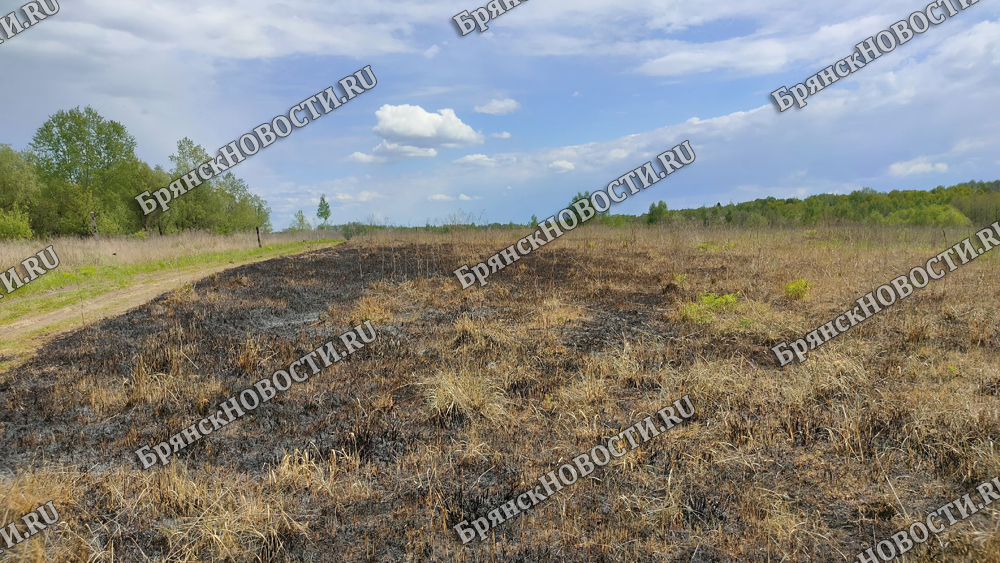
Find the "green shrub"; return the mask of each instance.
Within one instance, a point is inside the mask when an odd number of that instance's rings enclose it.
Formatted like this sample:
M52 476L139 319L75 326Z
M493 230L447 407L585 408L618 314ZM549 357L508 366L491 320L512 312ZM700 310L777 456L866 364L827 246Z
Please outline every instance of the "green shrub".
M698 302L685 304L681 309L682 316L685 320L702 323L711 322L715 317L715 313L722 312L730 309L738 303L739 294L728 294L718 295L714 293L708 292L701 294Z
M28 215L24 212L16 209L8 212L0 210L0 240L17 239L24 239L31 238L33 235L30 225Z
M785 292L786 296L793 300L800 300L806 297L812 285L806 280L801 278L785 285Z
M714 312L728 309L728 308L737 303L738 298L736 294L727 294L719 295L710 292L708 293L703 293L700 297L701 304L709 310Z
M762 228L770 226L770 220L762 214L755 212L751 212L748 216L744 224L746 227L755 228Z
M927 226L949 227L954 226L967 226L972 223L961 211L949 205L929 205L922 207L911 208L894 211L885 218L884 223L892 225Z

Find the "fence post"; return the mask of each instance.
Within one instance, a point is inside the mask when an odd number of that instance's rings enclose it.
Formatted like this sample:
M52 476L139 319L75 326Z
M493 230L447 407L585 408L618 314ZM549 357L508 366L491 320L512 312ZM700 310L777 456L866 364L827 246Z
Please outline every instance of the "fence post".
M258 247L261 248L262 248L262 244L260 234L260 230L259 225L256 229L258 243Z

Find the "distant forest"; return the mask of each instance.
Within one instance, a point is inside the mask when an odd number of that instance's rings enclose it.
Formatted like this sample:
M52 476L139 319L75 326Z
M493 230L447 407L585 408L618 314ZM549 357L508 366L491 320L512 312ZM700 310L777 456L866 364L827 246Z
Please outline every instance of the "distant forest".
M668 209L664 202L654 203L643 217L644 221L650 224L694 221L704 225L729 224L744 226L803 226L823 224L846 224L850 223L925 226L958 226L990 224L1000 220L1000 181L984 182L971 181L948 187L939 186L929 191L915 190L880 192L867 188L855 191L848 195L823 194L800 199L795 198L779 199L772 197L742 203L673 211Z
M880 192L867 188L855 191L848 195L823 194L801 199L794 198L780 199L772 197L736 204L709 206L691 209L670 210L663 200L651 205L647 212L639 216L605 213L591 219L585 225L600 224L615 227L642 225L676 225L693 224L707 226L783 227L829 225L893 225L950 227L987 225L1000 220L1000 181L985 182L972 181L948 187L939 186L929 191L915 190ZM340 231L349 238L375 230L397 228L369 221L316 227ZM473 217L469 214L459 215L453 220L440 225L428 225L414 229L444 232L472 227ZM533 228L539 222L536 215L526 223L492 223L481 227L499 229ZM306 229L311 228L300 210L293 228ZM585 192L576 195L569 204L590 196Z
M57 235L89 235L92 227L90 213L94 211L99 234L145 236L149 233L168 234L195 229L223 234L260 228L270 230L270 210L264 200L251 193L246 183L231 173L213 179L173 202L168 212L156 211L144 217L135 196L141 192L165 187L174 179L209 159L209 153L186 137L178 142L176 153L170 157L173 169L153 168L135 156L136 141L120 123L107 120L91 108L56 112L38 129L26 150L20 152L0 143L0 240Z

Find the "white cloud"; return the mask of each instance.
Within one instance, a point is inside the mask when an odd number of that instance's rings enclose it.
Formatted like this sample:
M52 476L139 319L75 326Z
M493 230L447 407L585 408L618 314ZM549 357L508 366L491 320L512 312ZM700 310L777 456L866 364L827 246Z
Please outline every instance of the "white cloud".
M440 50L439 46L435 44L423 52L423 56L429 59L433 59Z
M463 193L459 195L459 200L466 201L478 200L482 198L478 197L471 197Z
M359 152L355 152L348 156L348 160L360 163L365 163L382 162L386 159L379 157Z
M579 91L575 91L571 96L572 97L579 97L582 95Z
M397 106L386 104L376 111L378 122L373 131L388 140L411 146L424 147L446 147L451 148L481 144L485 141L483 135L461 121L452 109L442 109L435 113L428 112L419 106L406 104Z
M549 166L553 169L559 172L565 172L574 170L575 168L574 164L568 161L564 160L553 161Z
M721 70L725 70L744 75L762 75L783 71L794 65L824 61L826 65L836 63L835 54L848 53L859 40L858 31L870 29L872 33L885 28L884 16L871 14L869 8L859 13L846 12L830 19L833 23L819 23L813 27L791 27L778 34L766 34L760 33L702 43L668 41L663 43L665 54L648 60L638 67L638 71L648 75L673 77ZM810 33L802 33L798 29L815 29Z
M770 3L751 0L712 5L704 3L696 7L686 5L684 10L662 9L673 2L645 2L638 0L611 3L591 2L571 6L559 1L549 2L546 8L534 9L532 19L508 22L504 31L516 56L552 56L614 58L634 61L632 68L643 74L658 76L684 76L726 69L740 75L758 75L794 69L815 72L850 54L857 43L910 13L911 6L900 0L886 0L876 5L855 0L846 0L836 5L817 3L806 4L782 0ZM706 34L695 41L677 39L675 34L693 26L705 26ZM936 38L919 43L907 43L905 57L920 56L920 52L942 39ZM982 18L995 17L1000 11L993 7L978 12ZM726 29L731 21L741 21L741 30ZM633 22L643 22L638 28Z
M53 21L65 27L89 28L103 35L116 32L157 45L160 50L181 49L194 55L235 59L276 58L297 54L355 57L389 53L411 52L415 50L407 41L415 22L435 20L418 4L409 5L372 3L360 9L332 3L318 4L305 0L287 0L279 4L263 0L247 0L236 3L206 3L193 7L183 0L151 0L143 4L112 2L104 0L82 0L77 4L85 8L72 13L62 12ZM191 26L191 20L197 20L198 26Z
M501 139L507 139L511 138L511 134L508 132L500 132L498 133L493 133L492 132L491 137Z
M386 197L378 192L370 191L362 191L358 196L358 201L363 202L378 199L383 199Z
M428 197L428 200L433 201L454 201L455 198L453 197L442 194L435 194Z
M512 113L522 106L516 101L510 98L506 98L502 100L495 99L482 106L477 106L474 108L477 113L482 113L494 115L502 115Z
M457 164L468 164L489 167L496 166L497 163L495 159L489 157L483 154L474 154L465 156L454 161Z
M621 149L612 149L608 154L609 157L613 159L621 159L627 157L629 153L628 151Z
M948 166L944 163L932 163L924 157L904 162L893 163L889 168L889 173L894 176L904 176L934 172L944 173L948 171Z
M432 148L424 148L387 142L384 139L381 143L372 149L373 153L390 157L401 158L424 157L434 157L438 154L436 150Z
M407 92L407 97L423 97L438 96L462 90L465 90L469 88L468 86L458 85L450 85L446 86L438 85L434 85L430 86L424 86Z
M330 198L331 201L350 202L365 202L380 199L385 199L386 196L374 191L361 191L356 197L350 194L345 193L335 192L332 198Z

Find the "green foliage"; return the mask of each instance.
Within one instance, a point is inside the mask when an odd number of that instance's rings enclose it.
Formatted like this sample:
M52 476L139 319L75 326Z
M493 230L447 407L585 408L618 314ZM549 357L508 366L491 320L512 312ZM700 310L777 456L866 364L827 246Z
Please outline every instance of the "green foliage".
M960 211L953 207L942 205L931 205L927 206L894 211L885 218L884 223L889 224L919 226L940 226L944 227L955 226L968 226L972 222Z
M977 186L975 190L963 189L960 193L956 193L950 202L952 206L961 212L975 225L986 225L1000 220L1000 191L989 192L982 188ZM987 186L990 184L982 184L979 186Z
M647 223L652 225L659 224L666 222L668 209L667 204L662 200L655 204L651 204L647 216Z
M295 219L291 226L287 230L290 232L312 231L312 226L306 219L302 210L298 210L295 215Z
M28 216L26 212L15 209L10 211L5 211L0 208L0 240L19 239L24 239L31 238L33 234L30 225Z
M328 220L331 215L331 210L329 205L325 198L325 195L321 195L321 196L317 211L317 217L322 219L322 225L326 225Z
M572 199L569 206L566 208L576 217L577 225L584 225L584 219L581 214L574 209L572 205L578 201L583 200L589 199L590 195L590 191L586 192L578 192Z
M337 228L343 234L345 239L349 240L354 237L368 234L375 231L386 229L383 225L367 224L359 222L352 222ZM434 227L429 225L424 229L432 232L443 233L447 233L453 230L458 230L455 225L444 225L440 227Z
M250 192L249 187L245 181L228 172L218 182L217 187L221 191L218 195L223 206L221 219L217 224L216 232L227 234L240 231L248 231L260 226L264 232L270 231L270 223L269 218L270 210L263 199Z
M597 223L605 226L617 228L628 226L634 224L636 221L636 217L630 215L602 213L590 221L592 222L597 221Z
M136 141L119 122L105 120L90 106L81 111L79 107L67 111L61 110L52 116L38 129L28 148L36 159L36 165L41 176L45 178L54 178L88 188L101 183L101 174L135 160Z
M755 212L751 212L747 217L743 224L747 227L756 228L763 228L768 226L772 223L763 215Z
M785 285L784 289L786 296L793 300L800 300L805 298L812 286L807 280L801 278Z
M87 235L91 232L89 213L93 211L103 218L114 233L131 231L141 226L139 207L132 198L143 189L135 190L134 178L142 165L134 154L135 140L120 123L104 119L92 107L56 112L38 129L29 145L30 158L41 183L40 196L34 201L29 213L34 230L38 235L61 234Z
M169 211L144 215L134 196L146 191L153 192L209 160L207 152L188 138L178 141L177 152L169 158L175 167L169 173L158 166L154 169L134 156L135 141L122 124L104 119L93 107L56 112L38 129L24 155L0 144L0 211L11 215L16 209L26 212L32 233L39 236L91 234L90 212L95 212L99 232L108 235L153 231L165 234L195 229L223 234L260 228L270 230L270 210L263 199L251 193L245 182L230 173L208 181L171 202ZM6 216L7 232L24 233L20 226L12 230L11 224L24 222L19 214L16 222Z
M700 297L701 305L708 310L713 312L725 310L737 303L739 297L735 294L727 294L719 295L709 292L707 293L703 293Z
M803 200L795 198L780 199L772 197L742 203L665 212L667 221L696 222L705 225L730 225L756 228L798 226L811 226L821 224L881 224L927 226L950 226L985 225L1000 220L1000 181L987 182L968 182L949 187L940 186L930 191L915 190L880 192L866 188L845 195L823 194L809 197ZM646 222L651 222L647 213Z
M727 311L733 308L737 303L739 299L739 294L728 294L718 295L714 293L708 292L700 295L698 302L690 303L684 305L681 310L682 317L688 321L702 323L710 322L715 319L715 313Z
M0 211L12 211L16 209L27 209L37 200L41 192L42 186L38 178L34 167L24 156L15 151L7 145L0 144Z

